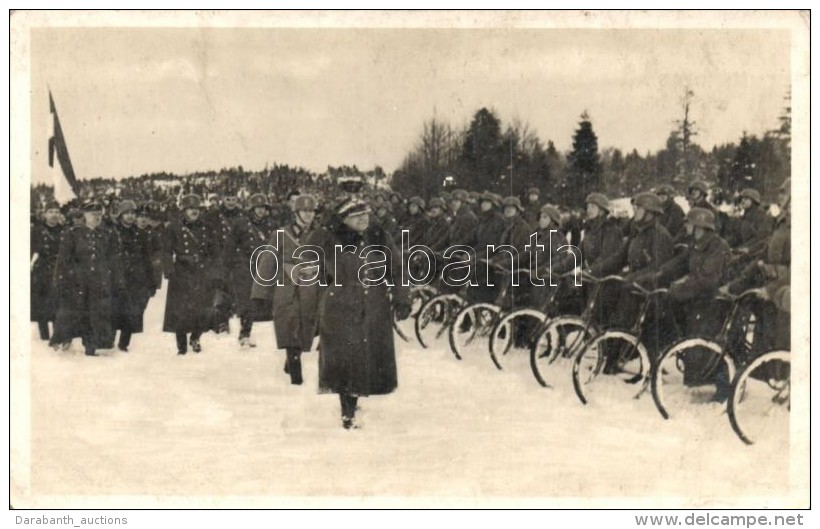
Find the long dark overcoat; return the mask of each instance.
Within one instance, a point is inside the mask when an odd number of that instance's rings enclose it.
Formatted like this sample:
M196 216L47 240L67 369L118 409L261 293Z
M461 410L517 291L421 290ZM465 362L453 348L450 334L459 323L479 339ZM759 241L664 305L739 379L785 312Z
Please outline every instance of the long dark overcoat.
M122 265L126 288L119 292L115 292L113 300L113 329L118 330L127 330L133 333L139 333L143 331L143 314L150 298L156 290L153 267L151 261L151 254L150 241L148 234L134 225L128 226L118 223L114 229L114 233L117 237L120 258Z
M372 226L361 236L343 225L334 231L316 230L309 242L322 247L325 255L320 272L328 283L324 290L319 311L320 354L319 359L319 388L321 392L349 393L362 396L391 393L397 386L397 375L392 322L394 305L407 304L407 288L401 285L402 257L389 235L377 226ZM373 244L387 248L386 263L380 251L366 254L362 250ZM367 277L374 278L383 277L394 286L389 286L383 282L369 287ZM336 252L335 245L347 246L346 250L355 250L355 254L346 252ZM365 264L382 260L381 267Z
M223 252L224 265L227 271L228 290L235 295L236 308L237 314L241 317L247 317L255 321L270 321L271 317L269 303L253 302L251 294L254 282L250 272L250 262L255 250L259 247L268 243L270 238L276 227L275 220L269 215L258 219L253 213L236 218L233 226L228 235Z
M38 222L31 227L31 256L37 255L31 270L30 298L31 304L30 321L53 321L55 317L57 298L53 288L54 271L60 246L62 227L58 225L50 227L44 223Z
M113 347L114 332L112 326L112 301L114 288L124 289L124 282L116 237L111 230L100 226L94 229L84 226L74 226L67 231L62 238L55 270L55 283L59 293L59 306L55 322L55 330L52 343L67 342L80 335L88 346L104 349Z
M298 279L299 267L294 273L294 267L305 261L315 260L316 256L307 252L302 259L293 255L309 236L309 232L302 232L298 226L292 224L281 228L281 236L274 232L267 244L277 249L275 261L271 252L262 252L255 263L260 279L273 279L277 284L270 286L254 281L250 294L253 299L272 303L272 315L277 345L279 349L298 348L302 351L309 351L317 330L316 326L321 289L318 285L297 285L292 279Z
M212 325L212 309L214 301L214 280L222 276L218 251L219 245L208 225L200 219L193 222L183 219L178 219L170 223L164 233L163 250L163 267L169 277L169 290L167 295L163 326L163 332L206 332Z

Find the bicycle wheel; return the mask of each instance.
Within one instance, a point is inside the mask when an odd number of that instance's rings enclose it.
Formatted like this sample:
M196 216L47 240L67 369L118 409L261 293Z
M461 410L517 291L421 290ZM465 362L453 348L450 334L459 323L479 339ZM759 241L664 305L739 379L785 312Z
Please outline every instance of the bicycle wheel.
M437 295L436 289L430 286L423 285L421 286L413 287L410 291L409 296L409 300L411 304L411 311L410 316L413 317L417 316L422 307L428 300Z
M466 302L456 294L442 294L433 297L428 300L420 310L414 324L415 331L417 339L423 348L427 348L433 343L442 337L447 331L456 311Z
M581 318L572 316L553 318L546 323L536 337L530 351L530 366L536 380L542 387L552 387L556 379L563 376L570 377L569 373L574 356L580 352L583 347L597 332L595 328Z
M514 343L514 329L521 326L521 321L529 320L533 322L533 328L530 334L531 336L524 337L524 341L527 342L527 346L531 348L532 342L535 338L534 334L538 331L537 326L542 324L546 321L547 317L543 312L530 308L525 308L512 311L503 316L495 325L490 334L489 347L490 354L494 359L494 363L496 357L502 357L507 354Z
M583 404L588 404L593 400L605 403L639 397L647 388L649 380L650 362L647 350L638 337L627 331L610 330L600 334L591 339L575 357L573 364L573 386L576 394Z
M754 360L739 374L732 387L732 391L728 404L728 413L731 426L740 439L750 445L765 439L776 443L781 446L787 446L789 434L790 392L790 353L786 351L774 351L762 355Z
M499 317L501 310L497 305L486 303L475 303L463 307L456 315L448 330L450 347L454 355L460 360L469 357L483 356L487 354L487 340Z
M712 402L724 404L730 391L730 386L735 374L735 366L731 357L723 352L723 348L712 340L704 338L689 338L673 345L663 352L651 375L651 384L653 399L660 414L666 419L688 410L694 412L697 406Z

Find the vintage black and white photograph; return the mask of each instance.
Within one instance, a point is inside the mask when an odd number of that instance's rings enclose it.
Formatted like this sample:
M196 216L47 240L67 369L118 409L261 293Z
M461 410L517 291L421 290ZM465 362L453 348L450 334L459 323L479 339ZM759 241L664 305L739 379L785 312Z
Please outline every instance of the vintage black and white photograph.
M809 13L797 11L632 11L83 12L15 11L11 23L11 503L15 508L328 507L800 508L809 506Z

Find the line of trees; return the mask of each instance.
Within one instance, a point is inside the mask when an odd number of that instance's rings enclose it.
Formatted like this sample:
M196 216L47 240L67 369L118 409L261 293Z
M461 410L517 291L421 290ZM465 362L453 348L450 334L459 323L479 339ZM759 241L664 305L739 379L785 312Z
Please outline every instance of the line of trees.
M698 133L696 122L691 118L695 92L686 86L681 102L682 119L676 120L663 148L653 153L625 152L615 148L600 148L590 115L584 110L573 134L571 151L558 153L552 141L543 142L529 125L517 118L504 126L494 110L481 107L464 128L457 128L434 117L424 123L416 144L392 176L391 186L407 196L418 195L428 198L448 187L457 187L469 190L488 190L507 195L523 195L528 187L538 187L551 201L578 206L589 192L602 191L612 196L628 196L661 183L671 183L683 192L688 183L696 179L705 180L713 185L718 199L731 200L742 188L751 187L758 189L766 199L773 199L780 184L790 176L791 146L791 109L788 100L777 126L760 137L743 133L738 141L714 146L707 151L694 141Z

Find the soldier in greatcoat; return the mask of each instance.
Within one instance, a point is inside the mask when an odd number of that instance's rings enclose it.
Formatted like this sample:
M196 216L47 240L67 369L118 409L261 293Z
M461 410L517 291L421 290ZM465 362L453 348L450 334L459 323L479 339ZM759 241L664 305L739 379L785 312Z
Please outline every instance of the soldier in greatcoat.
M204 220L209 226L211 232L209 236L214 239L219 249L224 249L232 236L233 227L237 224L244 215L242 210L239 206L239 200L236 193L225 193L222 199L222 204L214 211L209 211ZM215 332L229 332L229 320L232 314L238 310L238 292L232 292L230 283L217 285L224 292L226 300L224 310L217 311L213 325ZM224 262L219 265L223 270L229 269L233 258L241 258L236 252L228 263ZM228 256L222 255L223 260Z
M214 286L222 277L219 240L215 238L210 226L200 218L201 201L197 195L185 195L180 200L181 215L170 223L165 232L163 251L163 268L169 281L163 325L163 331L175 333L178 355L185 355L189 344L195 353L201 352L200 336L211 327L211 312L214 301Z
M270 206L265 195L258 193L251 196L248 201L247 214L236 218L223 249L223 260L226 271L226 279L228 290L234 294L240 323L239 342L241 347L256 347L255 343L251 336L254 321L262 321L269 318L260 311L261 307L251 299L251 291L253 283L249 267L254 251L259 247L267 243L271 235L277 227L270 213Z
M306 261L315 260L320 257L309 252L304 255L299 253L316 228L314 224L317 201L312 195L304 194L292 199L293 222L278 228L282 233L273 232L268 244L278 249L275 256L268 252L260 253L255 265L261 278L276 282L272 284L255 281L252 288L252 298L272 302L272 315L277 347L286 350L285 373L289 374L292 385L300 385L303 381L301 354L310 350L317 330L316 326L320 289L317 285L306 284L312 278L318 278L318 262L312 266L303 266Z
M81 336L87 356L96 356L98 349L112 349L114 339L112 301L115 292L119 294L126 289L116 236L111 230L102 226L103 206L97 202L89 202L83 208L85 222L84 226L74 226L65 233L62 239L55 269L55 284L59 297L59 305L52 345L69 343L75 336Z
M143 332L143 315L149 299L154 295L156 288L151 261L150 239L147 234L136 226L136 204L131 200L124 200L119 204L114 231L117 239L123 271L127 280L125 289L115 293L113 301L114 309L114 331L120 330L120 334L117 346L120 351L127 352L133 334Z
M46 204L42 221L38 220L32 225L30 238L31 244L31 306L30 321L37 322L41 340L50 340L50 333L48 323L55 320L57 298L53 288L53 279L63 228L60 224L60 206L55 200Z

